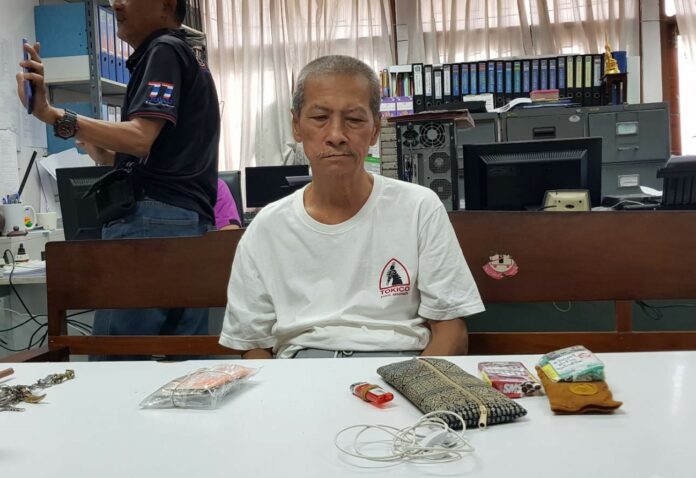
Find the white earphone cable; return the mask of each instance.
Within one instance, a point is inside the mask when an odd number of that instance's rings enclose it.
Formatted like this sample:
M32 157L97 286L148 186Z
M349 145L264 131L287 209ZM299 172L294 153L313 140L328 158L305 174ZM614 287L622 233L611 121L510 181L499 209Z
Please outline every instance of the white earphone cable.
M386 425L356 425L344 428L336 434L334 442L337 449L349 456L375 462L397 462L408 461L422 463L446 463L461 459L465 453L473 452L474 448L463 434L467 426L461 416L449 411L436 411L427 414L420 418L414 425L400 429ZM373 440L361 440L362 435L371 430L377 430L389 435L391 439ZM440 416L451 415L462 423L462 432L452 430ZM350 446L344 446L340 444L340 438L350 430L358 430ZM390 446L390 451L383 454L369 454L364 450L376 445Z

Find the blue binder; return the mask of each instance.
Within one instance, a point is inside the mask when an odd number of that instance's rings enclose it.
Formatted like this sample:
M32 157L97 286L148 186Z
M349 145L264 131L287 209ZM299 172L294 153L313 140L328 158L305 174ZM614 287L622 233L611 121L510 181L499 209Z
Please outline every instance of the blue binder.
M548 73L548 59L540 59L540 80L539 89L543 90L547 90L549 88Z
M99 40L100 62L100 70L102 78L109 78L109 62L108 39L108 28L109 10L105 7L99 7Z
M123 72L124 64L123 66L124 61L123 56L123 42L117 37L115 37L116 53L116 66L115 71L116 75L115 75L117 83L124 83L124 76Z
M567 96L567 83L566 81L567 69L566 65L567 61L567 57L557 57L558 65L558 81L559 97L563 98Z
M66 4L47 5L34 7L34 18L36 37L37 41L41 43L41 57L46 58L77 56L87 55L87 34L85 7L83 3L64 3Z
M469 90L469 94L474 95L479 94L478 85L478 67L476 63L469 63L469 75L470 79Z
M527 60L522 62L522 90L523 96L528 97L531 90L531 61Z
M478 65L478 74L479 72L478 80L478 94L488 93L487 83L486 79L487 79L486 63L481 61Z
M537 59L532 60L531 77L531 91L539 90L539 60Z
M452 64L452 102L461 102L460 89L460 64Z
M496 87L495 83L496 75L496 67L494 61L488 61L487 64L488 73L487 80L487 92L495 94L496 92Z
M108 59L109 63L108 68L108 74L107 78L115 82L117 78L116 71L116 61L115 30L116 27L115 22L115 17L113 11L107 9L107 25ZM101 76L104 76L103 72Z

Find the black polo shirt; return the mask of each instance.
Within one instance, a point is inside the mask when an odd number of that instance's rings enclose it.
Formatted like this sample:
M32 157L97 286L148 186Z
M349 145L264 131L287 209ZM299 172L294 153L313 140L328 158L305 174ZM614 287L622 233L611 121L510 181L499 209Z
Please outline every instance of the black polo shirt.
M159 118L166 120L165 125L154 143L148 156L140 158L121 153L116 154L116 167L133 164L146 196L164 203L198 212L202 221L214 224L214 207L217 191L218 148L220 129L219 107L216 89L208 67L197 59L185 40L184 31L162 30L155 33L139 46L126 62L131 75L122 109L122 121L128 121L136 117Z

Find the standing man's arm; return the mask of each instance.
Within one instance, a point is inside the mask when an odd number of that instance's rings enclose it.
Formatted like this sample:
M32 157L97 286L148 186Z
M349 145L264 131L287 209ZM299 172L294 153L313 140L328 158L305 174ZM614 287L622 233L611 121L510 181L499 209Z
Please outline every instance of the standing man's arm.
M422 353L423 356L440 356L463 355L468 354L468 332L465 320L461 318L442 321L428 320L427 325L431 331L431 339L429 343Z
M136 157L144 157L148 155L152 145L160 133L167 120L161 118L137 117L128 121L116 123L97 120L79 115L78 120L76 138L80 143L93 145L94 148L87 147L88 152L94 152L97 157L92 158L102 164L113 164L114 151L125 153ZM25 44L24 48L30 55L32 59L19 63L23 67L29 68L33 71L29 73L18 73L16 78L19 98L26 107L26 98L24 90L24 79L32 81L34 89L34 100L33 115L46 124L52 125L64 115L64 110L51 106L47 100L44 76L44 68L39 53L39 43L33 46Z

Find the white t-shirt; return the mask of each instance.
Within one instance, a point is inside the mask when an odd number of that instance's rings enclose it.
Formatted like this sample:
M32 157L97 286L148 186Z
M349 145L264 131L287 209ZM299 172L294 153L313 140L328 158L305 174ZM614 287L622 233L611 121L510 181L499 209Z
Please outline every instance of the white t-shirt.
M392 351L423 350L429 342L431 336L424 319L447 320L482 312L484 307L444 207L435 193L424 187L375 175L373 188L367 201L355 216L339 225L328 225L317 222L305 211L303 200L304 188L264 208L256 217L238 244L228 288L228 303L219 344L236 349L272 348L278 357L290 357L303 348L360 351Z

